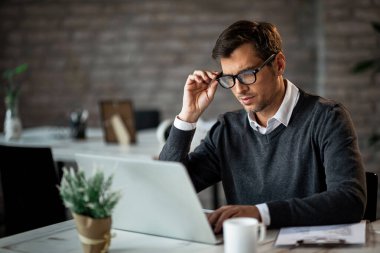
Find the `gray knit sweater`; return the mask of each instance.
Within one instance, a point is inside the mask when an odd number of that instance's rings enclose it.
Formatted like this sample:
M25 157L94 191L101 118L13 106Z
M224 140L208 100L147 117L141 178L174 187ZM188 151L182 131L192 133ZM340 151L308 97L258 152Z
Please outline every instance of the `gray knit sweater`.
M227 204L253 205L267 202L271 219L271 227L317 225L357 222L362 218L366 202L365 176L356 136L350 116L343 106L330 100L308 94L300 89L300 97L294 109L288 126L281 125L269 134L263 135L251 128L244 110L226 113L220 116L203 141L193 152L189 154L190 144L195 131L183 131L172 127L169 137L160 155L160 160L179 161L185 165L197 191L200 191L222 180Z

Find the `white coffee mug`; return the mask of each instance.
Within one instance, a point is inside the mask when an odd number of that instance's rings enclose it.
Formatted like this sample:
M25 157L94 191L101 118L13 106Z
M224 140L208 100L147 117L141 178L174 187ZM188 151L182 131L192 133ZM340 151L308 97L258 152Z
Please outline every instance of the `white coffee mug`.
M223 224L224 253L257 253L257 245L259 241L263 241L265 237L266 231L265 225L263 223L259 223L257 219L253 218L237 217L239 218L233 218L226 220ZM258 237L258 233L260 233L259 239Z

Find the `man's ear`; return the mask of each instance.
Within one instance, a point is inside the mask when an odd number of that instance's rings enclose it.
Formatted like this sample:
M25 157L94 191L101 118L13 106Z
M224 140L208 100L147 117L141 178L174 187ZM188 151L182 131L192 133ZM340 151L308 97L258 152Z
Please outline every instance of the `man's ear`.
M273 64L276 75L279 76L283 75L285 70L286 64L286 60L284 54L281 52L279 52L276 56L274 60L274 64Z

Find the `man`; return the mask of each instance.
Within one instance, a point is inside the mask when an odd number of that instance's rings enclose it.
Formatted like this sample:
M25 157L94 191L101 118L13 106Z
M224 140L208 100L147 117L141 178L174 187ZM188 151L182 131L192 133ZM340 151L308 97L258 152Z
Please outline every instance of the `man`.
M224 220L233 217L254 217L272 227L331 224L357 222L362 218L366 203L365 176L355 132L349 114L341 104L316 96L308 94L283 77L286 63L282 49L280 36L275 26L269 23L261 22L238 21L226 29L219 37L213 50L213 58L220 61L222 73L199 70L188 76L184 89L183 104L181 111L176 118L166 143L160 155L161 160L179 161L185 165L198 192L222 180L228 205L218 209L208 216L209 222L214 226L215 232L220 232ZM213 99L218 83L223 87L230 89L245 110L228 112L220 116L203 141L190 155L189 149L197 121Z

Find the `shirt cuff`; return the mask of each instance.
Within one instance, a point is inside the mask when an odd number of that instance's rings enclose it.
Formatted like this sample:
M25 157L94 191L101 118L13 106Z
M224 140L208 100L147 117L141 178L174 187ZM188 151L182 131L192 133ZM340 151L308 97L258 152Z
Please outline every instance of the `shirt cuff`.
M191 123L183 121L178 118L178 116L176 116L174 122L173 126L180 130L184 131L188 131L193 130L196 128L196 123Z
M269 226L271 221L270 218L269 209L267 204L263 203L264 204L259 204L255 206L258 208L258 209L262 219L262 222L267 226Z

